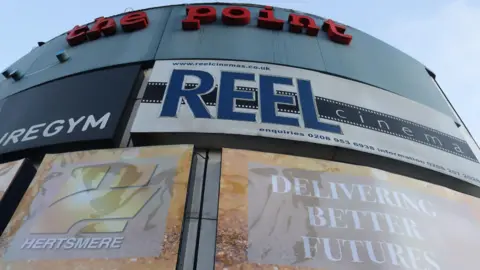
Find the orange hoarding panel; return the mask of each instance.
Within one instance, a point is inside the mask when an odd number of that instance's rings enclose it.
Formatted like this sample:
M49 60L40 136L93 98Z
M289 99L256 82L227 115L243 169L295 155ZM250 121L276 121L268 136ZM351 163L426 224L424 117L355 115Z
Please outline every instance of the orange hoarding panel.
M174 269L176 265L185 204L187 184L190 170L193 147L185 145L175 146L149 147L77 152L46 156L7 228L0 264L0 269L46 269L50 270L73 269Z
M216 251L216 269L329 269L355 270L410 269L477 269L476 263L480 246L480 201L475 198L432 184L371 168L334 162L259 152L225 149L222 155L222 169Z
M31 163L25 159L21 160L13 161L1 164L0 165L0 211L1 215L0 218L0 234L4 231L23 195L35 175L35 169ZM3 237L0 237L0 247L3 242Z
M18 161L14 161L6 163L0 164L0 200L2 199L10 186L10 185L17 175L21 167L24 160L16 160Z

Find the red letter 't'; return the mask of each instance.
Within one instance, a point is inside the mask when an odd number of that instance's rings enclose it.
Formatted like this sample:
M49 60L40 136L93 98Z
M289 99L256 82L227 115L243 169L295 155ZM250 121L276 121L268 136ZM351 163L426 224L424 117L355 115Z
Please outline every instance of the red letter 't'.
M187 17L182 21L182 30L196 30L200 29L200 24L206 24L211 23L216 21L216 8L209 6L190 6L186 8Z
M329 38L331 40L337 43L346 45L350 44L351 40L352 40L352 36L344 33L346 31L346 27L345 26L336 24L335 22L330 19L328 19L323 23L322 27L323 31L326 31Z
M89 30L88 26L84 25L85 26L78 26L78 25L68 32L66 39L69 45L71 46L75 46L80 44L86 41L87 39L87 31Z
M316 36L318 33L320 29L316 24L313 18L310 17L310 16L294 14L293 13L289 15L289 25L290 23L289 31L295 33L302 33L303 28L306 28L306 34L312 36Z
M112 18L108 18L100 17L96 19L95 18L95 23L91 29L87 32L88 39L90 40L94 40L98 39L101 35L102 32L105 36L110 36L115 34L116 32L116 23L114 19Z
M270 6L266 6L264 9L259 11L258 19L258 23L257 25L258 27L272 30L282 30L283 28L284 21L280 19L276 19L274 15L273 9L274 8Z
M121 18L120 23L122 27L122 29L126 32L130 32L143 29L147 27L149 23L148 17L146 13L142 11L137 11L139 12L133 12L128 14Z
M241 7L234 6L232 7L228 7L222 10L222 22L227 25L246 25L250 23L250 19L251 15L249 10L245 8Z

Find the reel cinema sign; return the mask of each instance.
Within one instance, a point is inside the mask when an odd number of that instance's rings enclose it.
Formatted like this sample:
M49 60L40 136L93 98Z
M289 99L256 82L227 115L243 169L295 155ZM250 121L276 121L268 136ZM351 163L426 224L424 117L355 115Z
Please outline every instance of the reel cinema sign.
M478 160L450 117L421 104L377 88L360 83L317 72L285 66L247 62L215 60L163 60L156 63L132 128L132 133L175 132L247 135L300 141L341 147L391 158L426 168L461 179L475 185L480 185L478 174L479 164Z

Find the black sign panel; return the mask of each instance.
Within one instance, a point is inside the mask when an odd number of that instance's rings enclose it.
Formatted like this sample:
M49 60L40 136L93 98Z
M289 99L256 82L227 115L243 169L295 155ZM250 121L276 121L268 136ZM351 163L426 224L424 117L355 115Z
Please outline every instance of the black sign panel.
M140 70L140 65L132 65L91 72L74 76L35 87L7 98L0 110L0 154L48 146L52 147L71 143L81 144L95 141L103 143L95 147L103 146L109 147L113 145L118 136L119 130L117 130L124 119L130 112L126 109L136 93L136 85ZM69 148L60 150L73 150Z

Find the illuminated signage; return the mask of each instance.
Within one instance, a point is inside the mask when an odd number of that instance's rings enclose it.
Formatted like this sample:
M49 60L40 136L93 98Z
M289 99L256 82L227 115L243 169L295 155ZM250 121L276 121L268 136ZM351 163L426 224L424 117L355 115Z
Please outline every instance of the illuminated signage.
M318 26L313 18L309 16L290 13L288 19L289 31L295 33L302 33L305 29L305 33L310 36L317 36L321 28L327 34L329 39L337 43L348 45L352 41L352 36L345 33L346 27L335 22L329 19L325 21L321 27ZM217 12L214 6L188 6L186 9L187 14L186 18L182 21L182 26L183 30L199 30L201 24L207 24L215 22L217 18ZM246 25L250 23L251 17L251 13L247 8L236 6L230 6L223 9L221 17L223 24L230 25ZM274 14L273 7L267 6L259 11L257 27L272 30L282 30L285 22L284 20L276 18Z
M95 21L92 27L90 28L86 25L80 26L76 26L71 30L67 34L66 40L70 46L75 46L83 43L87 41L92 41L100 38L102 34L105 36L110 36L115 34L117 29L117 24L113 18L109 18L99 17ZM143 29L147 27L149 22L148 17L146 13L142 11L132 12L125 15L120 19L120 24L124 32L131 32Z

